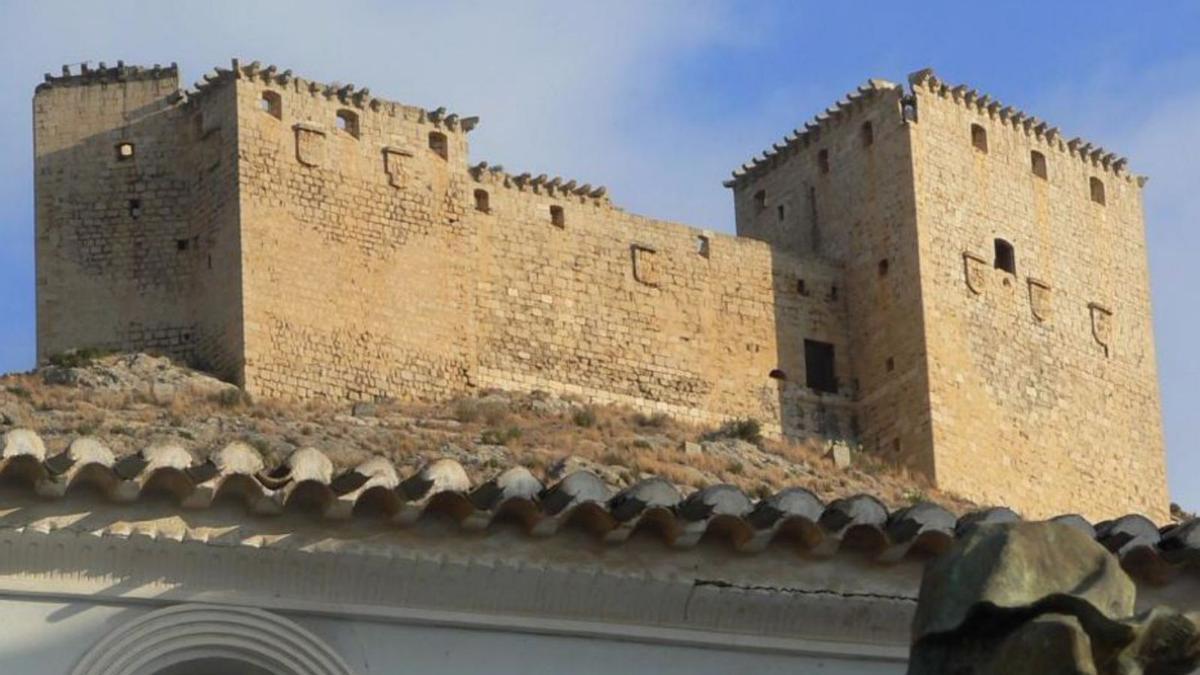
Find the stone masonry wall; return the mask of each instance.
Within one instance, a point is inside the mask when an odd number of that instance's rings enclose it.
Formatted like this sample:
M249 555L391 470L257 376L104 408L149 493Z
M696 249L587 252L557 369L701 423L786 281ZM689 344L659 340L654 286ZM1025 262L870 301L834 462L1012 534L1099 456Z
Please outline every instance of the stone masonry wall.
M183 123L171 99L177 88L177 72L172 68L130 72L122 67L51 78L38 88L34 101L38 339L38 359L72 348L152 349L185 358L191 354L196 324L187 309L191 269L181 262L176 240L188 238L188 178L181 157L185 149L179 141ZM119 153L120 145L129 143L126 156Z
M805 337L845 345L842 304L821 294L797 295L797 279L806 278L816 287L828 288L837 279L837 267L777 251L762 243L630 215L598 200L515 184L507 173L476 170L476 189L487 191L488 212L472 210L471 222L480 234L480 260L477 308L480 384L505 388L542 389L579 394L597 401L628 404L708 424L732 417L759 418L773 433L851 435L854 427L848 397L815 395L804 386L803 343ZM837 367L850 367L843 350ZM551 208L562 209L558 225Z
M939 486L981 501L1017 505L1029 517L1077 510L1094 520L1135 509L1162 521L1168 508L1139 181L1101 151L1083 158L1077 142L1066 143L1056 132L964 89L951 89L929 76L918 75L915 87L918 122L913 124L921 266L936 454L936 479ZM994 240L1000 237L1015 247L1015 275L994 267ZM1032 151L1042 153L1047 171L1044 179L1033 171ZM1090 183L1094 177L1104 185L1104 204L1093 202ZM973 146L972 124L986 133L986 152Z
M464 220L465 141L462 129L428 120L423 110L392 104L373 106L324 86L247 67L235 82L239 120L239 177L245 329L245 385L252 394L270 397L443 398L465 389L472 382L475 354L471 291L477 280L476 243L470 224ZM430 133L446 140L444 156L430 146Z
M903 113L903 88L891 83L873 79L831 110L768 152L766 158L736 174L732 182L739 235L765 240L777 248L836 261L843 272L830 282L838 288L807 280L805 292L825 297L835 293L845 309L847 342L837 348L848 352L847 368L839 371L839 389L854 400L861 426L860 439L865 450L887 461L899 461L932 475L933 457L925 374L925 348L922 330L911 153L908 126Z
M265 397L446 399L480 387L555 391L713 424L735 417L757 418L773 433L857 439L867 452L912 466L947 489L979 501L1008 504L1033 517L1077 510L1094 519L1134 510L1165 519L1167 502L1140 189L1121 161L963 88L949 88L925 71L914 76L912 91L874 79L743 169L732 180L739 238L628 214L612 205L604 189L468 163L467 134L478 120L382 101L361 88L313 83L271 67L235 63L184 94L173 68L105 68L48 78L35 95L38 358L77 347L152 350L189 360ZM834 345L835 391L821 393L807 383L806 339ZM997 239L1013 247L1015 262L997 255Z

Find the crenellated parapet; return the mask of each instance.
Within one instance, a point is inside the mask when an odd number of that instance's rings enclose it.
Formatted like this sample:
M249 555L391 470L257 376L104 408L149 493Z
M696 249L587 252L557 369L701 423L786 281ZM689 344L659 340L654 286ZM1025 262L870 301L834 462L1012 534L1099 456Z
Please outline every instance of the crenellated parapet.
M486 162L482 162L469 168L469 173L477 183L492 185L523 192L538 194L557 199L568 200L605 208L614 208L604 186L594 187L590 184L556 176L551 177L546 174L523 173L516 175L508 173L499 165L490 165Z
M446 108L426 109L383 99L373 96L369 87L359 87L352 83L323 83L296 76L290 69L281 69L274 65L263 65L257 60L244 65L234 58L231 71L216 70L213 76L207 76L195 86L198 94L227 74L238 79L251 80L286 88L338 103L348 107L405 118L452 132L470 133L480 122L478 116L462 116L456 113L447 112Z
M178 80L178 67L174 62L167 66L156 64L150 67L138 66L126 66L124 61L118 61L116 67L110 67L104 62L99 62L98 67L92 69L86 61L78 65L78 69L73 71L71 65L62 65L61 75L45 74L44 81L35 88L37 92L57 87L66 87L167 79Z
M964 107L1001 125L1039 141L1048 147L1132 183L1136 182L1140 188L1148 178L1130 173L1127 159L1079 137L1068 138L1056 127L1036 117L997 100L966 85L955 85L940 79L930 67L910 74L908 80L914 92L921 91Z
M732 172L733 178L722 183L726 187L733 188L755 178L819 141L823 133L854 116L885 93L890 92L898 95L902 93L902 86L882 79L870 79L808 122L784 137L781 143L774 143L770 148Z

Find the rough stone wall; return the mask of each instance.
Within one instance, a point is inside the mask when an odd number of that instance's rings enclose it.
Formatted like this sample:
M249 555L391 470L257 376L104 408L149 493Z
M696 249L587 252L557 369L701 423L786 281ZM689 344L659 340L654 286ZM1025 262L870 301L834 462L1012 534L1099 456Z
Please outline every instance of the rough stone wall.
M1101 152L1085 158L1060 136L995 105L988 107L976 94L918 77L914 82L918 122L911 125L915 158L921 270L927 341L937 484L980 501L1015 505L1029 517L1076 511L1095 519L1135 510L1164 521L1168 507L1139 181ZM994 240L1001 237L1015 247L1015 275L994 267ZM1089 183L1093 177L1103 182L1106 204L1093 202ZM971 125L979 125L986 134L987 152L974 148ZM1032 151L1043 153L1047 170L1045 179L1032 171Z
M887 460L903 462L931 475L934 469L925 376L925 346L922 331L911 151L900 86L874 79L841 104L770 153L766 159L736 175L729 185L733 188L739 235L765 240L777 248L836 261L843 273L827 282L806 280L805 293L828 298L835 293L846 314L846 341L836 346L848 367L839 370L839 391L853 399L860 425L860 440L865 450Z
M245 331L245 386L255 396L364 398L443 398L469 385L474 367L474 335L471 296L477 267L474 235L463 216L465 206L466 148L464 131L427 120L423 110L392 104L372 106L327 87L262 71L240 71L235 83L239 121L239 180ZM446 138L446 158L430 147L430 132ZM350 120L339 124L339 112Z
M844 344L842 305L818 294L803 297L794 292L798 278L807 278L816 287L828 287L839 276L836 266L775 251L763 243L631 215L593 198L551 196L546 190L518 186L503 172L476 171L476 188L487 191L489 212L471 211L471 221L481 237L477 309L480 384L507 388L544 389L583 395L595 400L658 410L698 422L713 423L732 417L760 418L772 432L848 436L854 431L848 397L815 395L803 386L803 341L805 337ZM551 207L562 208L560 226L553 221ZM839 354L839 368L849 368L845 354Z
M191 355L196 327L187 307L192 269L182 262L177 240L188 238L188 176L181 156L186 154L182 134L184 122L170 99L178 84L174 67L132 73L123 68L106 68L52 78L38 88L34 98L38 359L72 348L152 349L185 358ZM120 156L118 145L132 143L131 156Z

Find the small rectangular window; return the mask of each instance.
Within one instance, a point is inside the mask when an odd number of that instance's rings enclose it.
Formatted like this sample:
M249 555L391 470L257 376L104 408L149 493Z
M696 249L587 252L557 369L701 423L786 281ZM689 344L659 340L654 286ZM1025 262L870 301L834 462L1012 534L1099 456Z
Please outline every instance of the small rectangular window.
M560 228L565 227L565 212L563 207L559 205L551 205L549 209L552 225Z
M986 130L980 124L971 124L971 137L972 143L975 149L984 153L988 153L988 143Z
M474 190L475 211L486 213L490 212L489 195L487 191L480 189Z
M861 135L863 146L868 147L872 145L874 141L873 126L870 121L865 121L861 127Z
M131 159L135 156L135 148L133 144L129 142L121 142L116 147L116 153L118 161L123 161Z
M805 339L804 344L805 351L806 385L815 391L831 393L836 393L838 388L835 367L835 349L833 344L814 340Z
M1048 174L1046 158L1041 152L1035 150L1031 152L1031 169L1033 174L1038 177L1044 179L1048 179Z
M777 219L781 222L785 220L785 207L782 203L777 206Z
M808 296L809 294L806 283L805 279L797 279L797 293L802 296Z
M765 190L759 190L753 194L754 207L756 212L762 212L766 207L766 194Z
M444 160L448 159L448 141L446 135L436 131L431 131L428 137L428 143L430 150L440 157Z
M359 120L357 113L343 108L336 113L336 124L338 129L344 131L357 139L360 135Z
M696 245L696 252L701 256L705 258L710 258L710 239L706 236L700 235L696 237L695 247Z
M1106 205L1105 187L1103 181L1096 177L1089 178L1091 200L1095 203L1102 205Z
M998 238L994 240L994 250L995 254L994 263L994 267L1010 274L1015 274L1015 250L1013 245L1005 240Z
M878 275L882 277L887 275L889 271L889 261L886 257L878 262Z
M279 93L272 91L264 91L261 95L259 102L260 109L273 117L277 119L281 119L282 113L282 101Z
M142 212L142 204L140 199L130 199L128 202L128 208L130 216L134 219L138 219Z
M178 239L176 241L177 251L181 252L188 251L190 243L188 239Z
M829 153L828 149L821 149L818 153L817 158L819 170L823 174L828 174L830 171L830 166Z

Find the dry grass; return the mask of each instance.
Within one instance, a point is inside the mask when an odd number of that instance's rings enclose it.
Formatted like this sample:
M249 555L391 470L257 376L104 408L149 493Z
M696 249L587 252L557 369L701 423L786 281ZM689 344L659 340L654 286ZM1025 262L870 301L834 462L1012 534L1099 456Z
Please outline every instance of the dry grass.
M252 401L240 394L204 395L181 393L160 400L145 390L99 390L47 384L36 373L0 376L0 422L10 418L7 428L18 426L38 430L51 452L62 451L74 436L98 435L118 454L135 452L151 441L166 438L183 444L201 457L233 440L244 440L260 450L270 465L301 446L322 449L339 467L348 468L374 455L386 456L402 470L412 471L433 458L447 456L460 460L476 482L518 463L545 477L565 458L572 457L621 486L654 474L687 489L729 482L758 497L787 487L806 487L826 500L858 493L874 494L895 507L928 498L960 511L972 507L970 503L939 492L903 469L858 457L854 467L839 470L824 456L822 445L814 441L763 440L743 446L726 440L687 452L685 445L716 436L744 435L695 427L660 414L648 414L621 407L595 406L540 394L483 393L440 404L388 401L377 402L373 414L354 417L350 403L323 401L294 402L274 400Z

